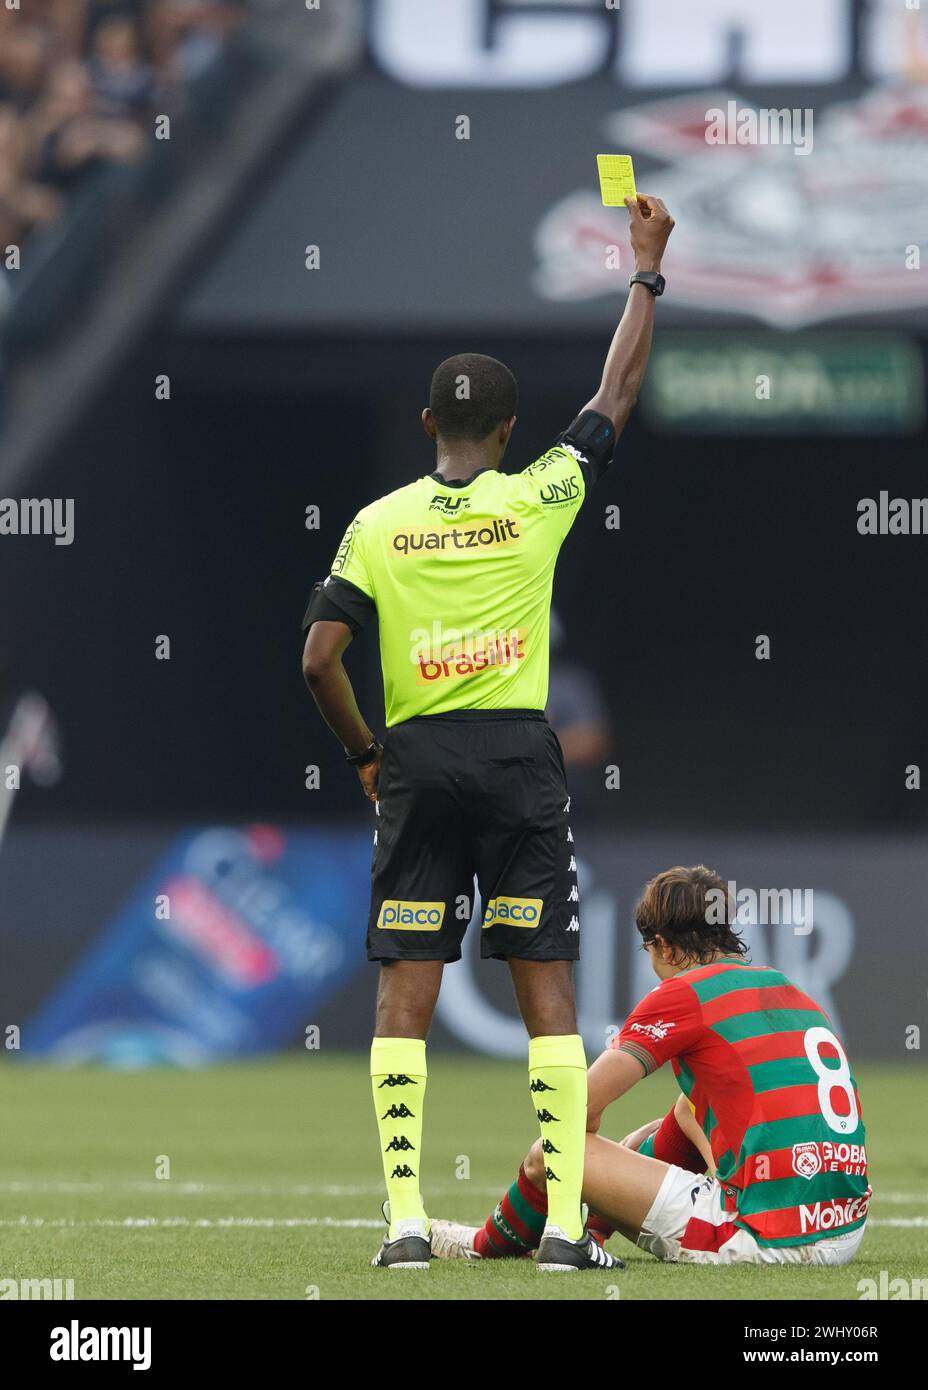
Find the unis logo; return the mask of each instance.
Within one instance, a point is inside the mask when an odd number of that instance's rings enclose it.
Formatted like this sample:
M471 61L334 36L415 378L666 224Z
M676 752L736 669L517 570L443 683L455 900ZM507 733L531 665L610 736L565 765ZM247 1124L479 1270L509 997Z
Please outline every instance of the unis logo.
M465 495L457 496L451 496L447 494L434 494L429 506L430 511L435 510L448 517L454 518L471 507L471 498Z
M446 904L442 901L413 901L385 900L381 908L377 922L378 928L394 930L427 931L439 931L442 925Z
M522 539L513 518L495 518L484 526L468 529L455 526L441 531L414 530L396 532L392 539L392 548L395 553L403 556L426 551L444 554L462 552L473 549L492 548L509 545Z
M578 479L575 474L565 479L551 481L539 490L539 495L543 504L547 505L568 503L576 500L580 495L580 488Z
M542 914L543 900L512 897L498 897L490 900L483 925L485 929L498 924L505 924L525 928L534 928L538 926Z

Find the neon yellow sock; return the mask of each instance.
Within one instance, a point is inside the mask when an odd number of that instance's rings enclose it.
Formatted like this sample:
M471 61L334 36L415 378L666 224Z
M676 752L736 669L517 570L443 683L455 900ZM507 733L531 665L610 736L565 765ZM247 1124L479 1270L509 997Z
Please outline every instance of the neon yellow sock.
M532 1038L529 1045L529 1069L532 1097L539 1123L545 1158L549 1222L561 1228L570 1239L579 1239L583 1230L580 1210L583 1176L587 1106L587 1070L583 1043L579 1035L560 1035Z
M390 1202L390 1239L395 1238L396 1223L410 1219L427 1219L420 1193L420 1176L424 1097L427 1082L426 1047L424 1040L400 1038L375 1038L372 1043L370 1067L374 1100L388 1197Z

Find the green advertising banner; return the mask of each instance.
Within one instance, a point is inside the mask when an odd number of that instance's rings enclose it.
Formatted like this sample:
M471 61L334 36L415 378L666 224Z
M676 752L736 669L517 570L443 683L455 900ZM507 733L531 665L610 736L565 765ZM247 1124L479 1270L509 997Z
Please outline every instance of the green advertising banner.
M924 375L921 355L915 343L903 337L861 333L799 335L682 332L657 335L641 402L653 427L671 432L782 434L879 434L916 432L924 419Z

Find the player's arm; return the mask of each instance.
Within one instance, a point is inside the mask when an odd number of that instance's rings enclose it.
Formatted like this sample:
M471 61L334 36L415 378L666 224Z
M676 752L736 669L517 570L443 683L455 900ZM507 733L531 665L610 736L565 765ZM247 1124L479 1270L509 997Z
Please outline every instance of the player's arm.
M348 758L370 751L376 740L361 714L342 658L353 637L376 616L374 590L363 552L363 512L348 527L333 561L332 572L312 589L302 624L306 637L303 655L304 679L325 721L341 742ZM364 791L370 800L376 800L380 761L380 752L356 768Z
M313 621L307 634L303 656L303 672L306 683L325 722L342 743L347 755L360 754L377 741L359 710L353 688L342 660L343 655L354 636L351 625L339 619L324 618ZM357 769L365 793L370 800L376 800L380 761L380 754Z
M588 1099L587 1132L598 1133L603 1112L642 1079L646 1073L643 1063L629 1052L607 1049L597 1059L588 1070Z
M591 1066L588 1073L588 1132L598 1132L603 1111L639 1081L694 1045L703 1031L701 1009L697 996L682 979L672 977L645 996L632 1011L620 1032L613 1037L608 1047Z
M617 438L621 433L634 406L645 374L651 346L654 312L654 296L645 285L636 284L631 287L623 315L608 351L599 388L581 412L595 412L611 421ZM637 271L660 271L663 253L675 223L661 199L639 193L637 200L627 199L630 238Z
M632 1132L621 1141L622 1146L696 1173L707 1172L714 1177L715 1167L708 1139L696 1121L690 1103L685 1095L681 1092L674 1106L664 1118L651 1121Z
M654 1134L661 1128L662 1118L658 1118L648 1122L628 1134L620 1141L620 1145L638 1152L646 1141L653 1138Z
M689 1143L702 1160L703 1167L700 1171L708 1171L713 1177L715 1173L715 1164L708 1138L696 1120L690 1103L686 1096L681 1093L672 1111L664 1121L664 1127L667 1128L672 1120L684 1141ZM698 1171L695 1167L691 1171Z

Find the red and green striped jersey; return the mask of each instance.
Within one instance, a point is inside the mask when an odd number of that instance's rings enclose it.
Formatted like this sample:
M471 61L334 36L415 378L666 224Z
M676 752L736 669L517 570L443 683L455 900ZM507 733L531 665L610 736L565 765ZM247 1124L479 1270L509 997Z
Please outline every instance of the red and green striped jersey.
M726 1206L734 1223L748 1229L762 1246L789 1246L849 1232L865 1220L869 1198L864 1128L855 1081L846 1055L823 1010L777 970L735 959L689 969L662 982L638 1004L611 1045L635 1055L648 1073L669 1061L709 1141Z

